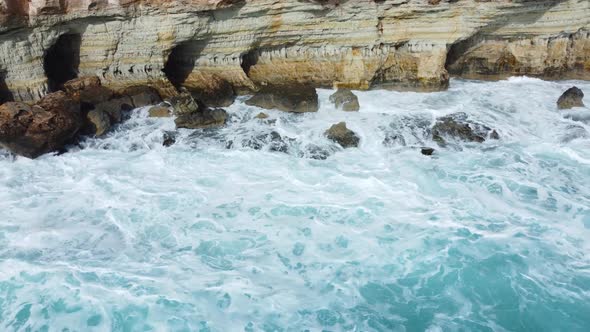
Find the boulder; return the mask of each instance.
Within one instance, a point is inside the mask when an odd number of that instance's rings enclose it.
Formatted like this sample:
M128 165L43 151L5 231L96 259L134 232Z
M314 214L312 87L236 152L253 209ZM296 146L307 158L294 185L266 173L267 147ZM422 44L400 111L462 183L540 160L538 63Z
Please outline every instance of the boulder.
M213 107L226 107L232 105L236 97L233 87L228 81L217 76L214 75L205 80L201 80L199 86L194 87L189 84L186 84L187 89L190 91L194 98L201 101L207 105Z
M148 86L131 86L124 89L120 92L121 95L130 97L135 108L143 107L152 105L156 105L162 101L161 97L157 90L153 88Z
M60 150L75 137L82 125L82 119L79 104L64 92L59 91L45 96L36 104L32 106L18 102L9 102L0 106L0 144L16 154L31 158L35 158L45 153Z
M475 142L480 143L484 142L489 135L495 139L499 139L499 136L497 132L486 126L475 122L468 121L466 113L456 113L439 118L432 129L432 139L440 145L438 146L446 146L446 139L451 139L469 142Z
M174 114L179 115L197 112L202 108L205 108L205 106L200 104L193 98L191 94L185 91L176 96L171 98L170 103L172 105Z
M435 149L428 147L422 147L421 149L421 153L424 155L429 156L433 155L433 154L435 151Z
M557 101L558 109L570 109L576 107L584 107L583 99L585 94L579 88L575 87L570 88L563 93Z
M82 77L70 80L63 84L63 88L66 93L67 94L75 98L79 93L81 91L87 88L96 87L101 85L101 82L98 76L89 76L85 77Z
M246 101L247 105L260 107L266 109L275 109L287 112L299 113L310 112L317 112L319 108L318 97L316 90L310 85L269 85L262 88L252 97Z
M360 140L356 133L349 129L347 127L345 122L341 122L334 125L325 132L325 136L330 139L342 146L344 148L354 147L358 147Z
M208 108L200 104L196 111L188 112L183 112L177 115L175 122L177 128L196 129L218 127L225 125L228 115L226 111L218 108L214 109Z
M94 109L103 111L108 115L110 119L112 124L120 123L123 118L123 111L129 111L133 109L132 102L131 98L127 97L120 97L103 102L95 105Z
M87 128L85 131L86 134L93 135L98 137L103 135L109 130L111 126L111 122L109 117L107 113L101 110L95 110L88 111L87 116Z
M162 145L166 147L169 147L176 143L176 133L174 132L169 131L165 131L163 135L163 141Z
M267 119L269 117L266 113L262 112L261 112L254 117L257 119L262 119L260 120Z
M351 90L347 89L339 89L329 97L330 102L334 103L337 109L341 109L348 112L355 112L359 111L360 107L359 103L358 98Z
M166 117L170 117L171 115L170 108L165 106L163 106L157 105L159 106L154 106L149 109L148 111L149 117L158 118Z

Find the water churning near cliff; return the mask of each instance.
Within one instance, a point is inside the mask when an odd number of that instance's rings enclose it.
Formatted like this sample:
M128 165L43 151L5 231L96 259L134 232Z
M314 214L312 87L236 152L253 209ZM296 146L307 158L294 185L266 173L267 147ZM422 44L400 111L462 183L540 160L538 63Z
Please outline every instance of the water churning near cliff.
M130 118L103 139L88 139L61 156L47 155L36 160L0 155L0 330L168 331L422 331L585 330L590 324L590 148L588 107L560 113L554 104L562 91L574 84L590 93L589 82L548 82L522 77L498 82L452 81L449 91L432 93L374 91L358 92L361 112L346 113L335 109L328 101L331 90L319 90L321 111L302 115L268 111L268 120L252 119L262 110L243 104L243 98L227 109L231 117L225 129L196 131L180 130L172 147L162 147L164 133L174 131L174 119L148 119L146 109L135 110ZM471 120L496 129L502 139L476 143L455 143L439 149L428 134L437 117L463 112ZM362 138L359 148L343 150L323 136L325 129L342 120ZM420 154L422 145L438 149L431 158Z

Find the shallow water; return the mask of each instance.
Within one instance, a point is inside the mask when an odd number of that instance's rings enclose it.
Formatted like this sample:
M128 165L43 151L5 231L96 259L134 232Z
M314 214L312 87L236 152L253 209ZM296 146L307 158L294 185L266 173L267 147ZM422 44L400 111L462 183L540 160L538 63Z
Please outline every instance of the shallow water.
M243 104L242 98L227 110L233 115L226 129L203 131L180 131L173 147L162 147L162 132L174 129L173 119L148 119L144 108L105 139L90 139L62 156L47 155L35 160L0 155L0 331L425 331L588 331L590 324L590 124L566 118L586 119L590 109L557 112L555 102L562 91L574 84L590 95L590 82L548 82L524 77L497 82L452 81L449 91L423 94L380 91L359 92L361 113L338 112L328 103L329 90L319 90L321 107L317 114L294 115L267 110L274 125L251 119L261 110ZM473 120L497 130L502 139L481 144L458 143L437 151L433 158L420 155L419 146L435 146L425 137L435 117L463 111ZM359 149L341 150L321 135L331 124L344 120L362 138ZM251 138L273 130L288 138L284 154L263 140L253 145ZM331 155L325 160L313 159L318 150Z

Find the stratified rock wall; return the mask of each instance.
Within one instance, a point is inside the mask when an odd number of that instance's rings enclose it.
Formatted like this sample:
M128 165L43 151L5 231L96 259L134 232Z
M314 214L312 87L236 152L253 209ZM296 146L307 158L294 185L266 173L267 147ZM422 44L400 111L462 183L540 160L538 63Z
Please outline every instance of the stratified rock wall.
M461 0L457 1L409 0L204 0L166 1L124 0L44 1L0 0L0 100L36 100L58 86L62 79L56 72L99 76L105 85L115 88L146 84L159 88L163 95L174 93L174 85L196 90L214 88L228 82L236 92L251 90L265 84L309 83L318 86L338 86L364 89L379 86L401 89L439 89L447 87L449 73L468 77L491 78L520 74L557 78L590 78L590 0ZM56 44L67 45L56 54ZM56 61L68 57L69 61Z

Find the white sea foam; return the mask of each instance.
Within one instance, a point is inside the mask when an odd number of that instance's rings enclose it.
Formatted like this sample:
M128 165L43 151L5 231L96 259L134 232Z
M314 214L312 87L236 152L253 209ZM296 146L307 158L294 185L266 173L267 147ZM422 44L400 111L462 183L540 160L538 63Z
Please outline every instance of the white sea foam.
M319 90L321 109L317 114L296 115L266 110L274 124L252 119L261 110L244 104L242 98L226 110L232 115L227 128L201 131L179 130L173 147L162 147L163 132L174 131L174 119L149 119L146 109L135 110L131 118L103 139L89 139L62 155L47 155L35 160L0 155L0 330L35 330L194 331L268 331L337 330L356 331L543 330L584 331L590 324L590 124L567 117L569 113L590 114L588 107L558 112L555 102L562 91L574 84L590 95L589 82L550 82L529 78L513 78L500 82L452 81L449 91L433 93L378 91L357 92L362 110L356 114L338 111L327 101L332 90ZM426 133L437 117L459 112L467 113L469 119L497 130L502 139L478 144L461 143L437 151L432 158L420 155L420 146L435 146ZM362 138L359 149L342 150L322 135L330 125L343 121ZM273 131L285 138L286 153L274 151L269 138L252 139ZM319 151L331 155L325 160L316 160Z

